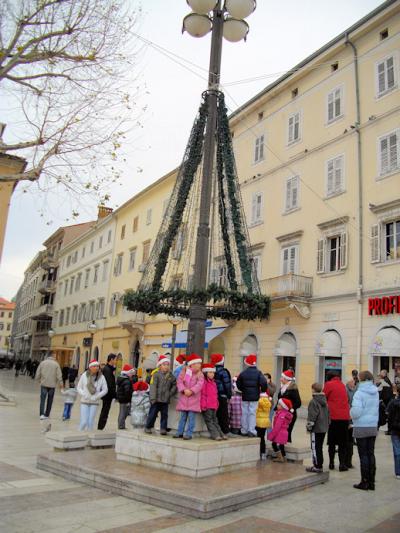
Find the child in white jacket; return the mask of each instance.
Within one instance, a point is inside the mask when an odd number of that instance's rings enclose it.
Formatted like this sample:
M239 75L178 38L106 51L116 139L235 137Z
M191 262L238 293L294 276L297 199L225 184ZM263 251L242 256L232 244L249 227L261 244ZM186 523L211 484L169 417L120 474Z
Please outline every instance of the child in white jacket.
M147 383L142 381L138 381L133 387L134 391L132 396L131 405L131 423L134 428L144 428L150 408L149 387Z
M81 398L80 413L80 423L79 430L82 431L86 430L90 431L93 430L94 421L100 399L107 394L108 390L107 383L100 369L100 365L98 361L92 360L89 365L89 368L82 375L77 386L77 390Z

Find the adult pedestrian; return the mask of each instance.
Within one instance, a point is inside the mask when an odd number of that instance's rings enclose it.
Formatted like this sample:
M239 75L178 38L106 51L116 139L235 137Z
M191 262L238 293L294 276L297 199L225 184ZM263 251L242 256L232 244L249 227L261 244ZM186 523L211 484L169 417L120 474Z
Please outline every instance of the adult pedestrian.
M107 385L108 392L102 399L102 407L99 418L98 423L98 430L103 430L105 427L107 422L110 409L113 401L116 397L116 385L115 370L117 362L117 355L111 352L107 357L107 362L103 369L103 375L106 381Z
M218 408L216 413L219 426L225 438L229 434L230 430L229 415L229 411L228 407L229 401L232 395L232 382L230 373L224 366L224 356L221 354L211 354L210 360L213 365L215 365L215 377L214 377L218 393Z
M385 369L382 369L376 379L376 384L378 388L379 396L380 400L384 403L386 409L393 397L393 387L392 383L389 378Z
M389 403L387 411L388 413L388 429L390 432L393 450L395 474L396 478L400 480L400 384L398 385L394 385L395 398Z
M350 419L347 434L346 457L346 465L348 469L353 468L352 460L353 456L354 441L353 430L353 425ZM354 369L352 372L352 376L350 380L346 384L346 389L349 405L350 409L351 407L353 398L358 386L359 381L358 374L358 370Z
M82 374L77 387L78 395L79 393L81 399L80 412L80 423L79 430L82 431L86 430L90 431L93 430L95 416L96 414L100 399L106 395L108 391L106 380L100 369L100 363L96 360L90 361L88 369Z
M288 442L292 443L292 433L295 423L297 419L297 411L301 406L301 399L298 388L295 382L295 375L293 370L289 369L281 374L280 382L281 384L280 389L278 393L278 403L280 399L288 399L292 402L293 416L289 425L288 430Z
M34 379L35 379L38 366L39 366L39 362L36 360L35 359L32 363L31 368L31 378Z
M356 441L360 460L361 478L360 483L354 485L354 488L364 490L375 490L375 485L376 463L374 452L376 436L378 431L379 407L379 396L377 388L374 383L372 373L368 371L362 371L359 375L360 382L354 395L350 413L354 426L353 431Z
M327 380L324 386L323 392L325 393L327 399L330 417L331 420L328 431L328 441L329 469L332 470L335 468L335 460L336 446L338 447L339 465L339 471L341 472L349 470L346 464L347 456L348 432L350 421L350 408L346 388L337 372L330 370L327 374Z
M257 437L256 424L256 413L261 390L262 387L267 387L267 382L263 374L257 367L257 356L254 354L250 354L243 360L247 368L238 375L237 382L237 387L242 393L242 406L241 429L242 436Z
M69 369L68 375L69 387L72 388L75 386L75 382L78 375L78 369L76 365L74 364Z
M15 362L15 377L18 377L22 367L22 361L19 359L18 358Z
M62 391L63 388L62 373L59 364L54 357L51 353L46 359L39 364L36 374L36 378L39 382L41 387L40 398L40 419L43 420L49 418L53 402L55 390L58 383Z
M63 386L65 387L66 385L67 379L68 381L69 367L66 365L65 364L62 368L62 374Z

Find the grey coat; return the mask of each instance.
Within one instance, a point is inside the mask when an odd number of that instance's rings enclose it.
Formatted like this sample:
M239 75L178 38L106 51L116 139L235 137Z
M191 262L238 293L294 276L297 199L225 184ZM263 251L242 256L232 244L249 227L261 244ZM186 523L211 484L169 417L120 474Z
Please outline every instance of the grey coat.
M312 398L308 406L307 430L314 433L326 433L329 427L330 419L327 401L324 393L313 393Z
M151 403L157 402L164 403L169 403L171 399L175 395L177 391L176 380L175 376L169 371L165 373L158 371L153 376L153 381L150 386L150 399Z

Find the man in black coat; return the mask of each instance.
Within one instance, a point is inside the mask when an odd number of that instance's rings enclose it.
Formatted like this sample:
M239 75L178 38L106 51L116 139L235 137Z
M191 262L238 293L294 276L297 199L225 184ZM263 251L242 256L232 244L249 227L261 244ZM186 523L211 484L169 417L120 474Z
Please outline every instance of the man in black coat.
M240 373L237 379L237 387L242 393L242 407L241 432L243 436L254 437L258 436L255 428L256 424L256 414L258 403L260 396L260 391L261 387L267 388L267 380L260 370L257 369L257 360L256 355L250 353L244 360L244 362L247 367L244 371Z
M117 360L116 354L110 353L107 358L107 363L103 369L103 374L105 378L107 383L108 391L106 395L102 398L102 407L98 423L98 430L102 430L105 428L107 421L112 402L116 397L116 390L115 371Z

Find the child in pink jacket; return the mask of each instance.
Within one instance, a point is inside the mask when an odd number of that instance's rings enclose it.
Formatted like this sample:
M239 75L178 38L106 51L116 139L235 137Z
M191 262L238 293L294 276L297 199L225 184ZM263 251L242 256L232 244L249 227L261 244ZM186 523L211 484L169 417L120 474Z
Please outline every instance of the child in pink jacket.
M274 462L285 463L286 461L285 445L288 441L288 428L293 418L293 406L291 400L282 397L278 402L276 412L273 421L273 428L267 437L269 441L272 441L272 449L277 453L277 457L273 460Z
M201 397L201 391L203 386L204 380L203 374L201 370L202 360L199 356L192 354L186 358L186 365L180 373L177 381L178 395L177 411L181 412L180 420L178 425L177 432L173 438L182 438L186 440L192 439L193 434L195 427L195 414L202 411L200 403ZM188 420L188 426L185 433L185 427Z
M219 403L218 400L218 392L216 383L214 379L215 375L215 365L211 363L204 363L202 369L205 377L201 393L201 409L205 423L210 434L211 439L220 441L223 440L227 440L227 436L223 434L223 433L217 419L217 411Z

